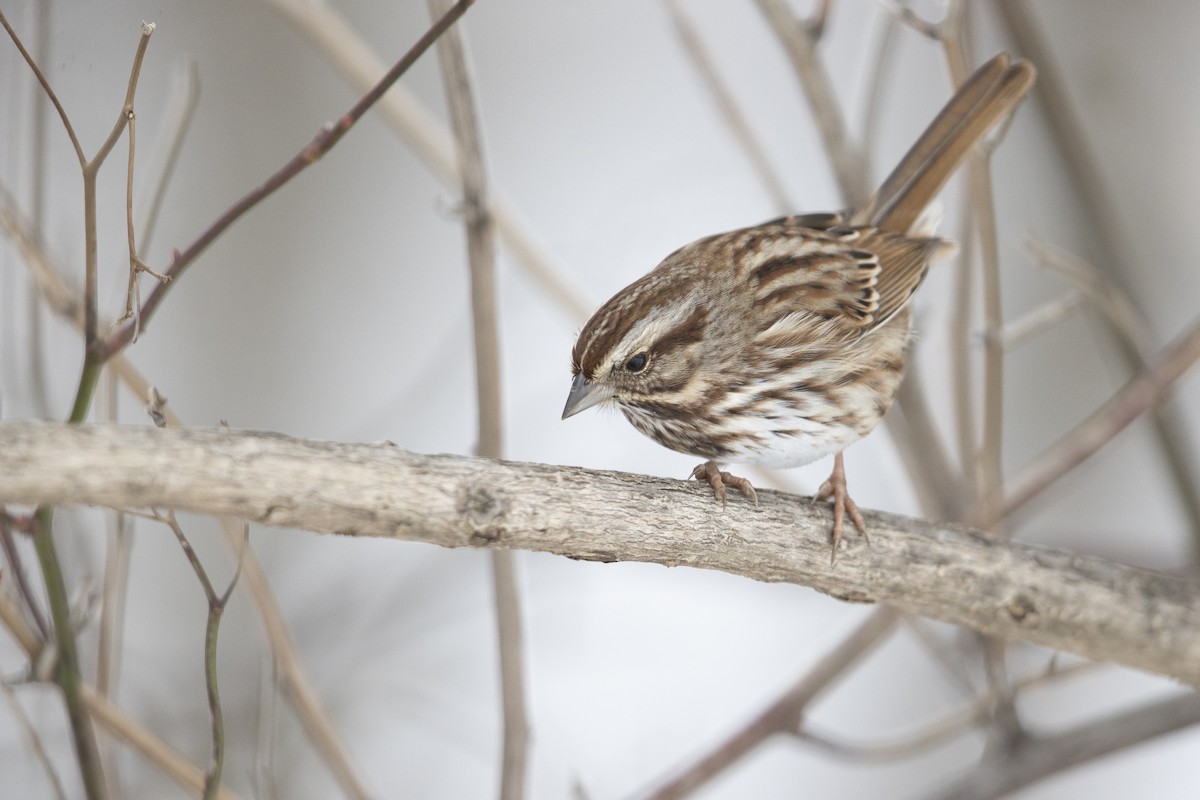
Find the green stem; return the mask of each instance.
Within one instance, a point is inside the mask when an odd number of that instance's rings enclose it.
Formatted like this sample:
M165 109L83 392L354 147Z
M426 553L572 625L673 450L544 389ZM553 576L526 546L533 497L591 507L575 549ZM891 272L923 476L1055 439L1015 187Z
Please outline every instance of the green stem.
M219 625L224 607L224 602L210 602L210 606L205 636L205 673L212 728L212 767L206 778L203 800L216 800L220 789L223 771L224 747L223 715L220 703L217 673L217 649Z
M105 797L102 775L94 733L80 691L81 681L77 648L71 623L69 601L52 534L53 507L40 507L37 511L38 528L33 538L37 555L42 569L55 631L57 644L55 679L62 689L87 797L91 800Z
M87 800L102 800L106 797L100 760L93 728L82 698L80 688L82 682L76 641L72 625L68 595L53 536L53 507L43 506L37 509L38 526L33 540L43 575L55 633L56 653L55 681L62 689ZM75 400L69 421L78 425L86 419L102 365L93 355L93 348L89 347L86 352Z
M72 410L68 421L75 424L80 424L86 421L87 416L97 383L103 366L102 361L93 354L93 348L89 347L85 353L85 357Z

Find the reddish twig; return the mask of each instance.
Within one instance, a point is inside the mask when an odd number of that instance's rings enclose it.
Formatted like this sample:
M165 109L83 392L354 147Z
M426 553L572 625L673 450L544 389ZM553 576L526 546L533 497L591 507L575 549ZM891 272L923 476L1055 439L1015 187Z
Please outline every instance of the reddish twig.
M215 221L186 249L176 253L170 265L162 274L168 278L176 278L228 228L244 214L287 183L333 148L367 111L472 4L473 0L459 0L446 14L442 16L384 76L381 80L348 111L335 122L322 129L312 141L257 188L240 199ZM146 325L161 303L172 284L164 282L154 288L134 318L126 321L98 344L96 356L103 362L132 342L136 329Z

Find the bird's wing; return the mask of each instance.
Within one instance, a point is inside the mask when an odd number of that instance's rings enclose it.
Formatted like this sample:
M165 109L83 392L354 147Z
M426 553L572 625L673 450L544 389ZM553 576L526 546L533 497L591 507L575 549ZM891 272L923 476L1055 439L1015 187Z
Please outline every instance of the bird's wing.
M915 239L870 228L833 227L822 229L796 227L789 218L763 228L771 232L752 263L743 265L745 279L750 282L762 323L758 329L768 338L794 339L817 335L850 338L863 336L884 323L903 307L924 278L932 258L945 243L938 239Z

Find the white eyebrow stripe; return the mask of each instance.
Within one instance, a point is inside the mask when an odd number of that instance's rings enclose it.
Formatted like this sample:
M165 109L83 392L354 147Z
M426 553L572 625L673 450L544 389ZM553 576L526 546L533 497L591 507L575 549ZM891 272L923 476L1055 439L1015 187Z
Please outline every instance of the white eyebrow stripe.
M638 344L644 346L654 342L683 323L695 313L695 303L674 303L657 306L639 320L626 334L611 351L610 355L625 354L634 355L633 351Z

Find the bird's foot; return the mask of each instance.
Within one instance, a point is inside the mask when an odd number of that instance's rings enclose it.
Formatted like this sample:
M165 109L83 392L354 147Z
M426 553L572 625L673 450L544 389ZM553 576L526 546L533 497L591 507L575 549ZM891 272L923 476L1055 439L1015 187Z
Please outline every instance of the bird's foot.
M755 504L758 504L757 495L749 480L720 470L720 465L714 461L706 461L695 468L690 476L695 479L703 479L709 484L716 499L725 505L727 496L726 487L732 487Z
M849 515L858 531L863 537L865 542L869 545L869 538L864 520L856 504L848 493L842 452L835 456L834 468L830 476L822 485L814 498L814 502L833 499L833 522L831 534L831 553L830 566L834 566L842 538L845 515Z

